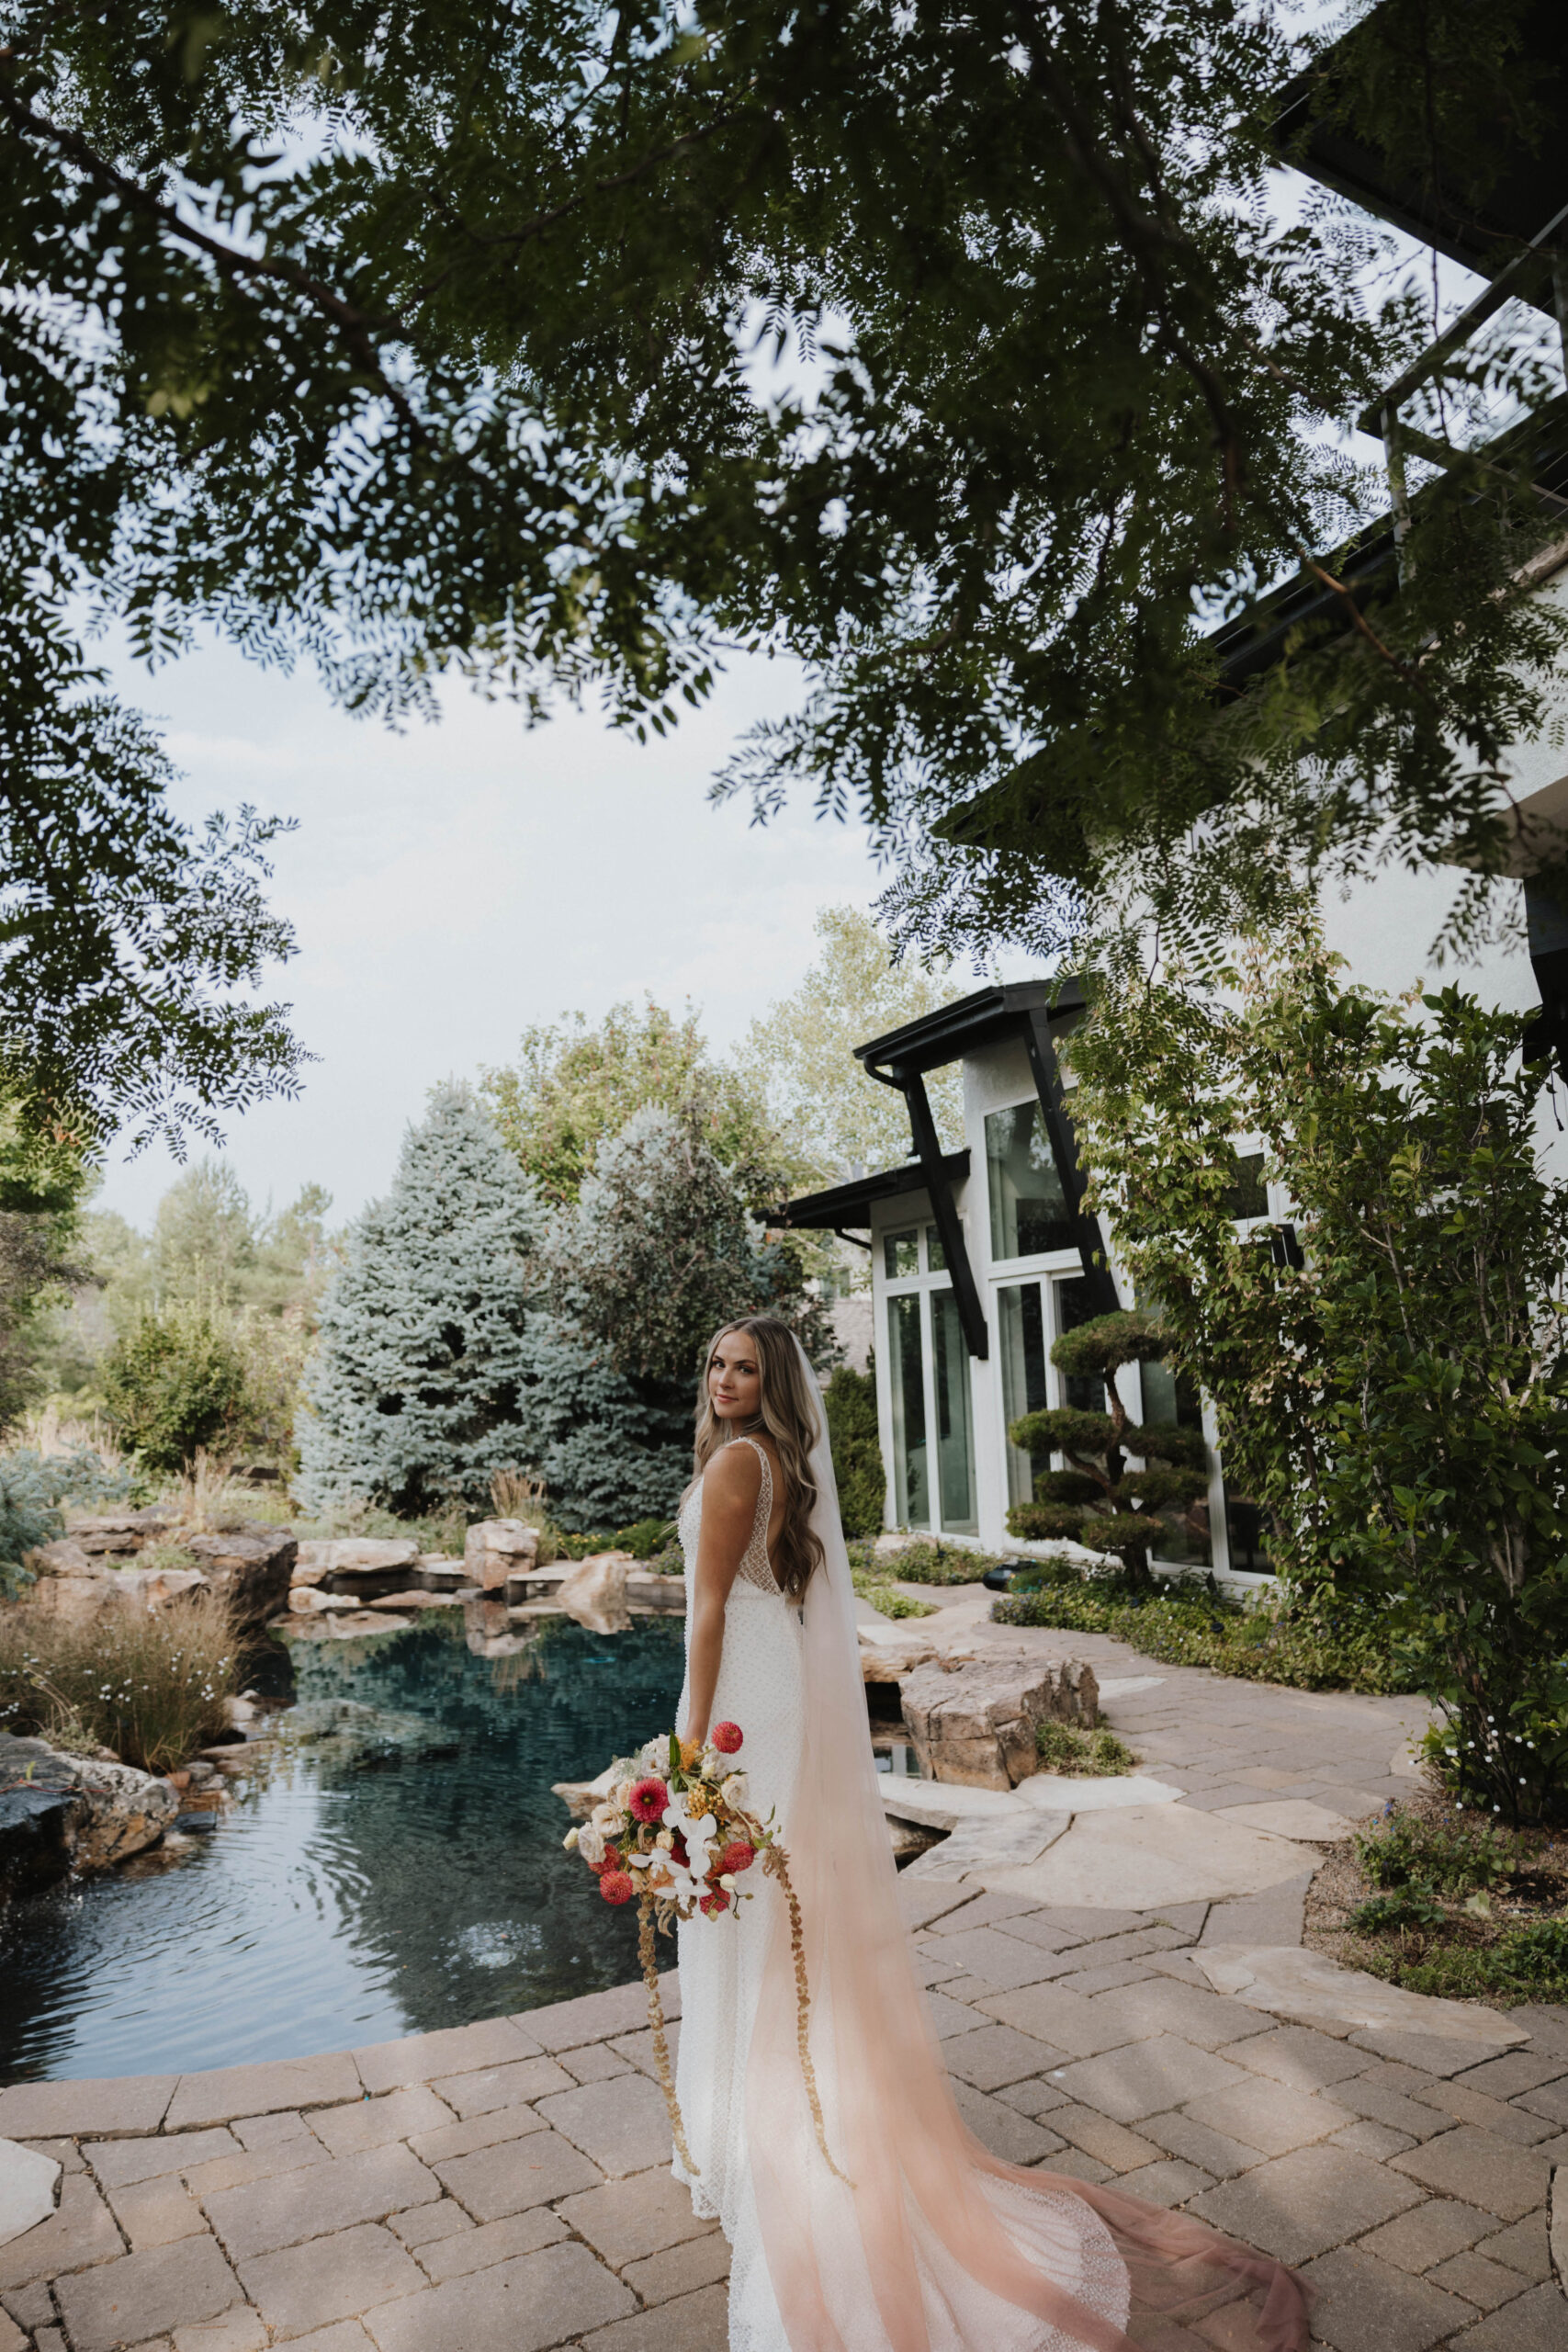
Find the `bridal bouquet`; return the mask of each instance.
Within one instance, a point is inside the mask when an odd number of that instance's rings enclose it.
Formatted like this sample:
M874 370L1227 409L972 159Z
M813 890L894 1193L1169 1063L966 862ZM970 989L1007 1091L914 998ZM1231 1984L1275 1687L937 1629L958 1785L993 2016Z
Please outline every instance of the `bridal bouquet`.
M747 1812L748 1775L732 1761L744 1741L739 1726L725 1722L715 1726L706 1743L681 1742L675 1735L653 1738L633 1759L618 1759L611 1768L611 1787L584 1826L570 1831L565 1841L598 1874L601 1895L614 1905L634 1900L651 1905L660 1927L667 1932L671 1917L690 1918L695 1910L715 1918L746 1897L739 1879L763 1856L778 1852L774 1831Z
M674 1732L651 1738L633 1758L615 1759L606 1776L609 1785L584 1825L570 1829L563 1842L598 1875L601 1896L616 1906L636 1899L639 1914L639 1946L657 2070L670 2112L675 2145L689 2174L698 2171L687 2148L671 2070L658 1974L655 1935L699 1913L716 1922L755 1891L741 1882L760 1860L763 1873L779 1879L789 1916L797 1997L797 2041L803 2074L818 2144L831 2168L808 2043L809 2000L800 1907L789 1878L787 1855L770 1817L764 1822L748 1810L748 1774L733 1761L744 1744L739 1725L727 1722L715 1725L705 1742L682 1741Z

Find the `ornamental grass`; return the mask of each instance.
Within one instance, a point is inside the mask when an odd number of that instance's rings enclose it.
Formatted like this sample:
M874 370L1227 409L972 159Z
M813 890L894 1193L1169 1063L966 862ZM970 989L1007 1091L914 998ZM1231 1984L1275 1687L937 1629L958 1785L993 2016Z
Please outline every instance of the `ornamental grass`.
M85 1623L60 1619L25 1602L0 1611L0 1727L12 1734L37 1735L77 1754L109 1748L124 1762L158 1773L174 1770L226 1726L225 1700L237 1690L242 1669L241 1647L226 1608L213 1597L197 1594L156 1613L126 1605Z

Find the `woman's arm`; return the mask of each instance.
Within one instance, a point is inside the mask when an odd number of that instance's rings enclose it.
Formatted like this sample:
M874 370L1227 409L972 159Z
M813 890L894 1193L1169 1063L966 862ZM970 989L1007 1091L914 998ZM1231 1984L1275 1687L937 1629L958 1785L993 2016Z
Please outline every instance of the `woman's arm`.
M701 1526L694 1591L687 1596L692 1617L689 1675L689 1710L681 1736L688 1739L705 1739L722 1657L727 1601L753 1529L761 1480L761 1464L753 1446L730 1442L709 1463L703 1481Z

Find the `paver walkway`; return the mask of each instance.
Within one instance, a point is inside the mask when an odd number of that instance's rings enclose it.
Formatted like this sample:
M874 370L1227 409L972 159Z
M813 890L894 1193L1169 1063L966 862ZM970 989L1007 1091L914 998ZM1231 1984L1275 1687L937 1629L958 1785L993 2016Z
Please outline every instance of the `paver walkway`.
M0 2092L0 2133L53 2153L66 2167L58 2212L0 2250L0 2352L254 2352L278 2341L312 2352L723 2352L728 2248L668 2177L668 2121L652 2072L640 1985L520 2015L345 2053L177 2077L19 2084ZM1512 2013L1529 2038L1515 2050L1402 2032L1312 2030L1213 1991L1193 1952L1223 1943L1281 1945L1299 1939L1303 1878L1256 1895L1138 1911L1063 1906L906 1875L900 1889L960 2106L979 2138L1014 2162L1121 2182L1156 2203L1184 2206L1303 2268L1318 2291L1314 2334L1336 2352L1568 2352L1568 2303L1551 2274L1546 2209L1552 2165L1568 2154L1568 2011L1540 2007ZM1416 1718L1406 1702L1311 1697L1154 1666L1107 1642L1052 1636L1111 1679L1159 1675L1154 1686L1110 1698L1106 1713L1192 1808L1297 1801L1362 1812L1407 1781L1393 1767ZM1226 2352L1223 2314L1185 2343Z

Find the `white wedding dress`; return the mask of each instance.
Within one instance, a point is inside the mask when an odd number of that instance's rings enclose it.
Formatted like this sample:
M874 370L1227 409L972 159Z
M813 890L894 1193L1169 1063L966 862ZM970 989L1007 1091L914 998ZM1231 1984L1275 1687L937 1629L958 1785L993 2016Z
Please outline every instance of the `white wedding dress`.
M674 2158L675 2176L690 2186L696 2212L719 2221L731 2245L730 2352L786 2352L786 2338L768 2276L745 2141L745 2061L772 1937L784 1901L778 1882L756 1870L749 1883L755 1889L734 1913L714 1920L699 1916L677 1928L682 2011L676 2075L678 2101L697 2177ZM768 1562L766 1533L773 1505L773 1476L765 1450L756 1444L763 1473L753 1529L727 1603L724 1648L710 1722L740 1724L745 1743L736 1760L749 1773L748 1810L765 1822L771 1811L785 1827L805 1733L801 1612L781 1594ZM703 1501L700 1482L682 1509L679 1525L690 1594L694 1589ZM688 1691L682 1689L678 1723L686 1721ZM688 1609L688 1672L693 1612Z
M1114 2188L1006 2164L976 2142L962 2123L911 1960L868 1733L852 1583L819 1392L804 1354L800 1365L816 1409L811 1525L823 1555L801 1605L779 1590L766 1552L773 1483L766 1451L750 1438L763 1468L751 1535L727 1600L723 1651L710 1721L739 1724L750 1812L777 1826L800 1905L811 1997L809 2040L822 2112L815 2117L800 2065L794 1958L783 1890L758 1867L738 1910L679 1926L682 2020L675 2085L694 2169L674 2162L700 2215L717 2218L731 2245L729 2352L1145 2352L1224 2342L1230 2352L1306 2352L1309 2333L1300 2285L1280 2263L1223 2239L1192 2216L1153 2208ZM700 1483L682 1508L679 1531L694 1599L702 1510ZM1224 2307L1224 2335L1205 2325Z

